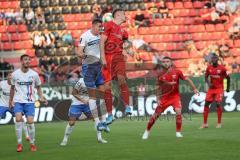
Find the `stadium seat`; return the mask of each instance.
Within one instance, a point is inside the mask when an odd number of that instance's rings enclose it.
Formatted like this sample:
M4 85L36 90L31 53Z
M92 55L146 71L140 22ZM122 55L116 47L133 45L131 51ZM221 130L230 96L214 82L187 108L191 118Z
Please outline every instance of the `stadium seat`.
M28 8L29 6L27 0L21 0L20 3L20 7L23 8Z
M58 27L57 23L49 23L48 26L48 30L53 31L58 29Z
M178 32L181 33L188 33L188 28L190 27L183 25L182 25L178 27Z
M61 23L59 22L64 22L64 20L62 16L63 15L56 15L54 19L54 22Z
M40 31L44 31L42 30L47 29L48 25L47 27L47 24L39 24L38 26L38 30Z
M174 59L185 59L189 58L189 56L188 52L184 51L179 51L181 52L172 52L171 54L171 58Z
M45 49L45 55L50 56L55 56L56 54L56 49L54 48L48 48L50 49Z
M204 32L205 30L205 29L204 25L190 25L188 30L190 33L199 32Z
M10 8L10 2L4 1L6 2L0 2L0 9L5 9Z
M199 9L203 8L204 5L205 4L200 1L196 1L194 2L193 3L193 7L197 9Z
M58 6L58 1L56 0L49 0L49 6L54 7L54 6Z
M230 50L230 53L234 56L239 56L240 58L240 50L236 48L234 48Z
M20 8L19 7L20 2L18 1L13 1L11 2L10 3L10 7L14 9Z
M86 5L88 1L86 0L78 0L78 5ZM109 2L108 4L110 4Z
M89 13L91 11L91 7L89 5L85 5L81 7L81 13Z
M17 25L9 25L7 28L7 32L14 33L18 32L17 31Z
M17 26L18 30L17 28L18 32L27 32L27 26L25 25L19 25Z
M139 3L138 6L139 9L142 10L146 10L146 6L145 3Z
M23 49L32 49L33 45L31 40L27 40L29 41L22 41L22 45Z
M168 32L166 33L178 33L178 26L177 25L175 26L169 26L168 28Z
M73 6L71 9L71 13L74 14L76 14L81 13L81 8L78 6Z
M35 8L39 7L39 1L37 0L30 0L30 6L31 8Z
M184 7L182 2L175 2L174 7L176 9L183 9Z
M169 9L173 9L174 7L174 6L173 2L166 2L166 7Z
M12 50L12 43L8 42L4 42L6 43L3 43L3 50L7 51Z
M40 6L44 8L44 7L48 7L49 5L49 0L40 0Z
M193 6L192 2L188 1L186 2L184 2L184 8L189 9L193 8Z
M216 31L224 31L225 29L224 30L224 25L222 24L216 24L215 29L216 27Z
M1 38L1 42L6 42L10 40L9 34L7 33L3 33L0 37Z
M46 23L53 23L54 21L54 15L47 15L49 16L45 16L45 19Z
M183 34L183 41L187 41L192 40L192 35L190 34Z
M35 54L35 50L33 49L28 49L25 51L25 55L26 54L31 57L31 58L37 56Z
M30 34L27 32L23 33L20 33L19 35L19 39L22 41L31 39L30 38Z
M59 23L58 26L58 30L65 30L67 28L65 23Z
M180 17L176 17L175 19L174 17L173 24L178 25L183 25L185 20L184 18Z
M45 54L43 49L36 49L35 51L35 55L38 57L43 57Z
M1 25L0 26L0 33L5 33L7 30L7 26Z
M209 32L214 32L215 30L215 26L212 24L206 24L205 27L206 31Z
M97 3L101 5L107 4L107 0L97 0Z
M62 11L60 7L53 7L51 13L55 15L61 14Z
M68 5L68 1L66 0L59 0L59 6L67 6Z
M20 42L14 42L13 44L13 48L14 50L18 50L23 49L22 43Z
M69 0L68 3L68 5L73 6L78 5L78 0Z
M71 12L71 7L67 6L63 6L65 7L62 7L62 14L70 14Z
M162 42L171 42L172 40L172 34L163 34L162 37Z
M11 41L19 41L20 39L19 34L18 33L14 33L12 34L11 35Z
M188 62L187 64L185 60L176 60L175 59L174 64L177 68L184 68L188 67Z
M240 48L240 40L234 40L234 46Z
M33 57L30 61L30 67L37 67L38 65L38 59L34 58Z
M183 41L183 35L181 34L173 34L172 37L172 41L175 42L179 42Z

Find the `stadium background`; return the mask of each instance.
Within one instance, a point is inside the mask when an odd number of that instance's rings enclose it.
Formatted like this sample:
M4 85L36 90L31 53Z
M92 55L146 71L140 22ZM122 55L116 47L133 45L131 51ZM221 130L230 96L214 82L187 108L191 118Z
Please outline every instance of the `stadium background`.
M225 109L232 105L231 111L239 111L239 100L240 76L239 72L240 54L240 46L239 31L232 32L233 27L239 26L239 9L235 12L230 14L227 11L215 19L207 15L215 10L214 1L204 0L199 1L179 0L166 0L164 10L167 17L157 17L153 19L155 12L153 8L161 6L160 0L153 1L145 0L99 0L95 2L94 0L38 0L1 0L0 5L1 17L0 21L1 79L4 79L6 74L12 67L16 68L20 66L19 59L20 55L27 54L31 57L31 67L38 72L46 90L45 94L52 103L51 107L55 107L54 103L60 100L64 100L64 95L68 95L71 90L71 84L75 82L78 78L81 64L77 58L75 50L79 41L79 36L91 26L91 21L94 16L99 16L97 11L101 10L105 21L111 18L109 14L113 8L123 8L126 12L128 20L124 27L128 31L131 44L131 52L134 52L134 57L127 56L127 66L129 82L132 97L132 103L137 107L143 105L144 109L150 103L150 108L154 108L154 99L147 101L148 98L152 96L151 87L155 85L154 71L148 69L153 65L157 63L162 56L170 56L174 61L175 67L183 70L185 74L192 77L199 90L203 92L203 78L204 70L208 62L210 53L217 53L221 58L222 62L226 67L233 80L231 86L232 92L225 94ZM181 84L180 89L183 97L184 105L188 105L191 100L191 91L185 84ZM36 37L43 34L50 35L50 42L43 42L43 44L35 43ZM35 15L33 19L27 20L24 16L29 8L33 9ZM141 25L136 24L136 17L145 17L141 21ZM36 16L38 12L42 17L37 20ZM186 107L185 112L189 112L189 107ZM44 64L48 64L49 67L45 68ZM45 106L37 105L40 109ZM66 91L59 89L64 87ZM197 106L201 106L199 101ZM94 10L92 6L96 6ZM43 121L47 121L45 117Z

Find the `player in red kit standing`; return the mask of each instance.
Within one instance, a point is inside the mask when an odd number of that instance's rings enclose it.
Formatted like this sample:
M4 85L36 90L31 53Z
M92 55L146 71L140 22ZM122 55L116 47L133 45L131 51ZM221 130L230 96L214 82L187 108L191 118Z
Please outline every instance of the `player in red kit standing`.
M104 78L106 90L105 93L105 101L108 114L107 120L107 124L108 124L112 123L113 119L112 110L112 102L111 85L111 81L113 80L117 80L119 88L120 88L121 92L121 97L125 106L125 114L127 115L131 115L132 111L132 109L129 104L129 92L128 87L126 81L125 60L123 52L123 43L128 40L128 35L127 33L121 26L122 23L126 22L126 19L125 12L119 9L117 9L113 11L113 20L105 23L103 25L103 33L101 34L100 43L101 58L103 66L102 73Z
M181 112L182 108L180 99L179 88L179 79L184 80L188 82L192 88L195 94L198 94L198 91L191 80L183 75L182 71L179 70L174 68L170 57L164 57L162 60L162 71L159 73L158 78L158 87L159 87L157 91L158 105L155 111L155 112L150 119L147 125L147 127L142 137L143 140L148 139L151 127L152 127L155 122L162 112L170 106L172 106L174 109L176 113L176 137L179 138L183 137L182 133L181 135L182 117Z
M217 110L218 122L216 128L221 128L222 107L221 104L224 92L223 80L226 78L227 80L227 87L226 91L229 92L230 86L230 78L226 71L226 68L222 65L218 64L218 60L219 60L218 56L215 54L214 53L211 59L212 64L207 67L205 75L205 80L206 84L208 87L209 88L206 95L205 102L204 110L203 115L204 120L203 125L199 128L208 128L207 120L208 116L209 109L209 105L215 100L217 104ZM210 82L209 79L208 79L210 76Z

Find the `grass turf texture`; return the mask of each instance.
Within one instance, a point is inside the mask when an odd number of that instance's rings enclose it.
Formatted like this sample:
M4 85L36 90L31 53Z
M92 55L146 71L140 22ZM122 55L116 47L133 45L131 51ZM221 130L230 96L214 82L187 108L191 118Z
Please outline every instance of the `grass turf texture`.
M142 140L141 137L146 125L147 121L134 121L116 120L111 126L111 133L102 135L110 143L106 144L99 144L96 142L95 133L93 129L93 122L81 122L77 123L69 140L69 144L65 147L58 146L62 139L66 124L66 122L36 124L36 138L38 150L37 152L30 152L28 143L24 141L23 146L23 153L16 153L16 139L13 125L0 126L1 135L0 137L1 147L0 154L1 160L58 160L71 160L75 159L88 160L94 159L101 160L107 160L111 159L118 160L124 160L128 159L135 160L156 160L162 159L167 160L225 160L227 159L236 160L240 159L239 149L240 151L240 112L236 112L232 113L223 113L223 128L219 129L215 129L217 116L216 113L211 113L209 117L209 128L207 129L200 130L199 127L201 125L202 119L201 115L193 115L192 121L186 120L183 121L183 132L184 138L180 139L175 138L175 120L166 121L168 120L157 121L153 127L152 131L148 140Z

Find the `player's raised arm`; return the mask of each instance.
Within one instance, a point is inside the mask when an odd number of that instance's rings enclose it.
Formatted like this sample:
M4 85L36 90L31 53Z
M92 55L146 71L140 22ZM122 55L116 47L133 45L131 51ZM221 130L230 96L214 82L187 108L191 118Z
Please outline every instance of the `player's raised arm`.
M105 66L106 65L105 50L105 43L107 40L107 36L105 34L101 34L100 39L100 51L102 64Z
M190 78L186 78L185 80L186 80L193 90L195 94L199 94L199 92L194 84Z

